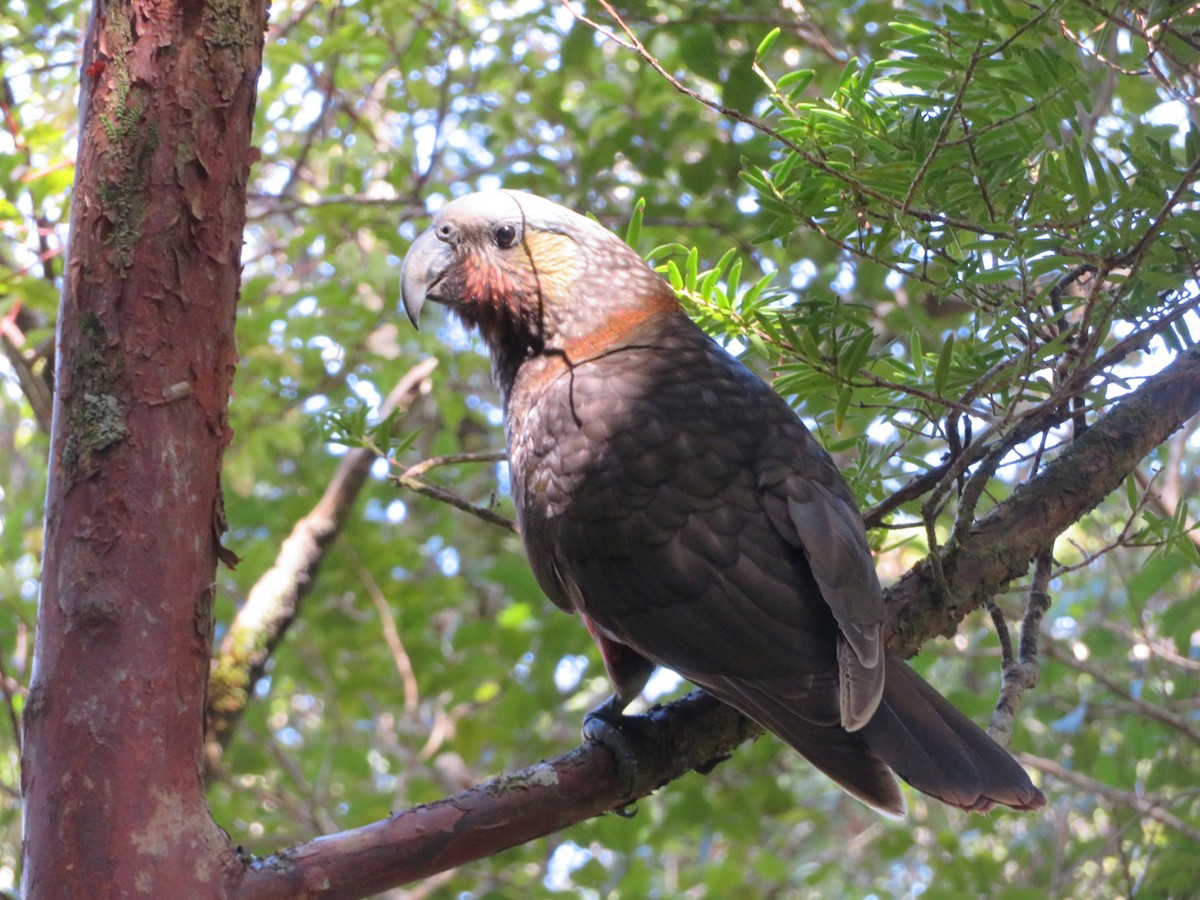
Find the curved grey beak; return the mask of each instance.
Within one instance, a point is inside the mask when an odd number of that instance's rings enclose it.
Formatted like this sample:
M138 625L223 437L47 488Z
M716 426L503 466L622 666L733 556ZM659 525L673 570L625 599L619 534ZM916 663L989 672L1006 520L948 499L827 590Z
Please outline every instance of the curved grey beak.
M434 229L430 228L421 234L412 245L403 262L401 274L401 298L406 314L415 328L419 328L418 317L427 299L437 299L436 287L452 260L452 249L435 235Z

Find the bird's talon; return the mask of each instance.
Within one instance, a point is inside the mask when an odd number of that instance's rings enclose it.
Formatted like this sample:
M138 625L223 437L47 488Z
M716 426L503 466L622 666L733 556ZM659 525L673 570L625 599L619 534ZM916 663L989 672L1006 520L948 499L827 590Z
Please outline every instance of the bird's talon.
M638 811L636 801L632 801L613 809L612 812L621 818L630 819L636 817Z
M610 719L597 709L585 715L582 730L583 739L587 742L598 744L609 750L613 757L622 796L629 796L634 792L638 767L636 752L622 733L621 724L629 718L619 714Z

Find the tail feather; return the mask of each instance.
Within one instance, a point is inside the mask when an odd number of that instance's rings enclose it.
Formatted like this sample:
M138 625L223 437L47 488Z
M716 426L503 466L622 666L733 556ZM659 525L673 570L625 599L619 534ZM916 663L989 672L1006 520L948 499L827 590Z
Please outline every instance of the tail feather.
M859 732L848 732L836 725L830 726L814 724L798 714L784 702L770 694L744 682L722 679L719 684L705 684L706 689L741 711L784 740L845 791L872 808L892 818L903 818L906 813L906 804L895 775L887 763L870 748Z
M884 697L878 713L861 732L869 745L905 780L916 788L954 806L970 810L985 811L998 803L1019 810L1037 809L1045 804L1045 799L1016 760L903 662L888 658Z
M751 683L732 679L709 681L705 687L776 734L854 797L889 816L903 817L906 807L895 776L899 776L915 788L946 803L967 810L984 812L999 803L1022 811L1043 807L1045 799L1016 760L902 662L888 657L883 698L876 713L862 729L850 733L839 726L817 725L800 716L788 702Z

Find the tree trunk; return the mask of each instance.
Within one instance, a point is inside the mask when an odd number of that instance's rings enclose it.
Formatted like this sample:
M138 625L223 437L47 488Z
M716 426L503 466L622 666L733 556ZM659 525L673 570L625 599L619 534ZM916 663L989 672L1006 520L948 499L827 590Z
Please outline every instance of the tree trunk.
M58 361L43 576L32 686L24 716L23 786L25 806L24 897L200 897L224 895L241 865L206 808L201 775L204 697L210 659L214 574L224 528L218 470L230 433L225 414L235 360L233 334L253 115L266 16L263 2L97 1L87 28L80 99L80 147L72 207L70 251L59 319Z

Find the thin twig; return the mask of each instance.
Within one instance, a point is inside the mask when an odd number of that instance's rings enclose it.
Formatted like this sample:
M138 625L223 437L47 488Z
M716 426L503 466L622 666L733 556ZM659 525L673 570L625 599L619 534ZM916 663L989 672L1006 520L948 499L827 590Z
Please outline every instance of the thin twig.
M1159 722L1172 728L1196 746L1200 746L1200 732L1191 723L1187 717L1173 712L1134 695L1131 689L1122 684L1098 667L1077 659L1073 654L1064 652L1052 643L1047 643L1044 649L1047 656L1075 670L1087 675L1133 706L1139 715Z
M975 69L982 58L986 58L986 54L981 54L985 42L980 38L962 75L961 82L949 107L943 115L943 121L928 153L920 164L901 206L901 214L907 214L917 193L940 150L965 99L967 89L971 82Z
M996 628L1002 651L1002 687L987 732L1001 746L1008 747L1011 743L1016 717L1024 691L1035 687L1039 681L1038 640L1041 622L1050 605L1048 589L1053 567L1052 555L1048 547L1036 559L1034 577L1019 632L1017 652L1014 658L1010 636L1002 613L994 601L988 605Z
M484 463L501 462L507 459L506 451L486 451L474 453L467 452L430 457L408 467L402 474L407 477L420 478L433 469L445 466L467 463Z
M1117 265L1129 265L1128 279L1133 279L1150 246L1156 238L1165 221L1182 201L1185 195L1195 189L1195 183L1200 170L1200 156L1196 157L1185 172L1182 178L1171 195L1162 205L1150 224L1144 231L1137 244L1117 261Z
M468 513L490 524L495 525L515 534L520 534L515 522L494 512L488 508L476 505L447 489L425 480L422 475L435 468L464 463L488 463L504 461L507 457L503 451L490 451L486 452L450 454L432 457L412 465L392 478L395 484ZM394 460L390 460L393 466L398 465Z
M1167 638L1156 641L1144 632L1136 631L1118 622L1104 621L1101 626L1105 630L1126 640L1136 646L1143 646L1150 655L1192 673L1200 673L1200 662L1181 655L1175 649L1174 642Z
M410 658L405 648L386 598L368 569L358 560L357 573L375 607L378 614L382 631L403 686L403 702L405 717L416 720L419 704L419 691L414 669Z
M1023 752L1018 757L1021 763L1060 781L1067 783L1087 793L1103 797L1114 803L1131 808L1143 817L1152 819L1200 844L1200 829L1187 823L1164 808L1161 802L1145 795L1119 789L1074 771L1065 768L1055 761Z
M401 474L393 477L394 483L414 492L454 507L470 514L488 523L502 528L514 534L520 534L514 521L499 515L484 507L478 506L446 489L420 479Z

